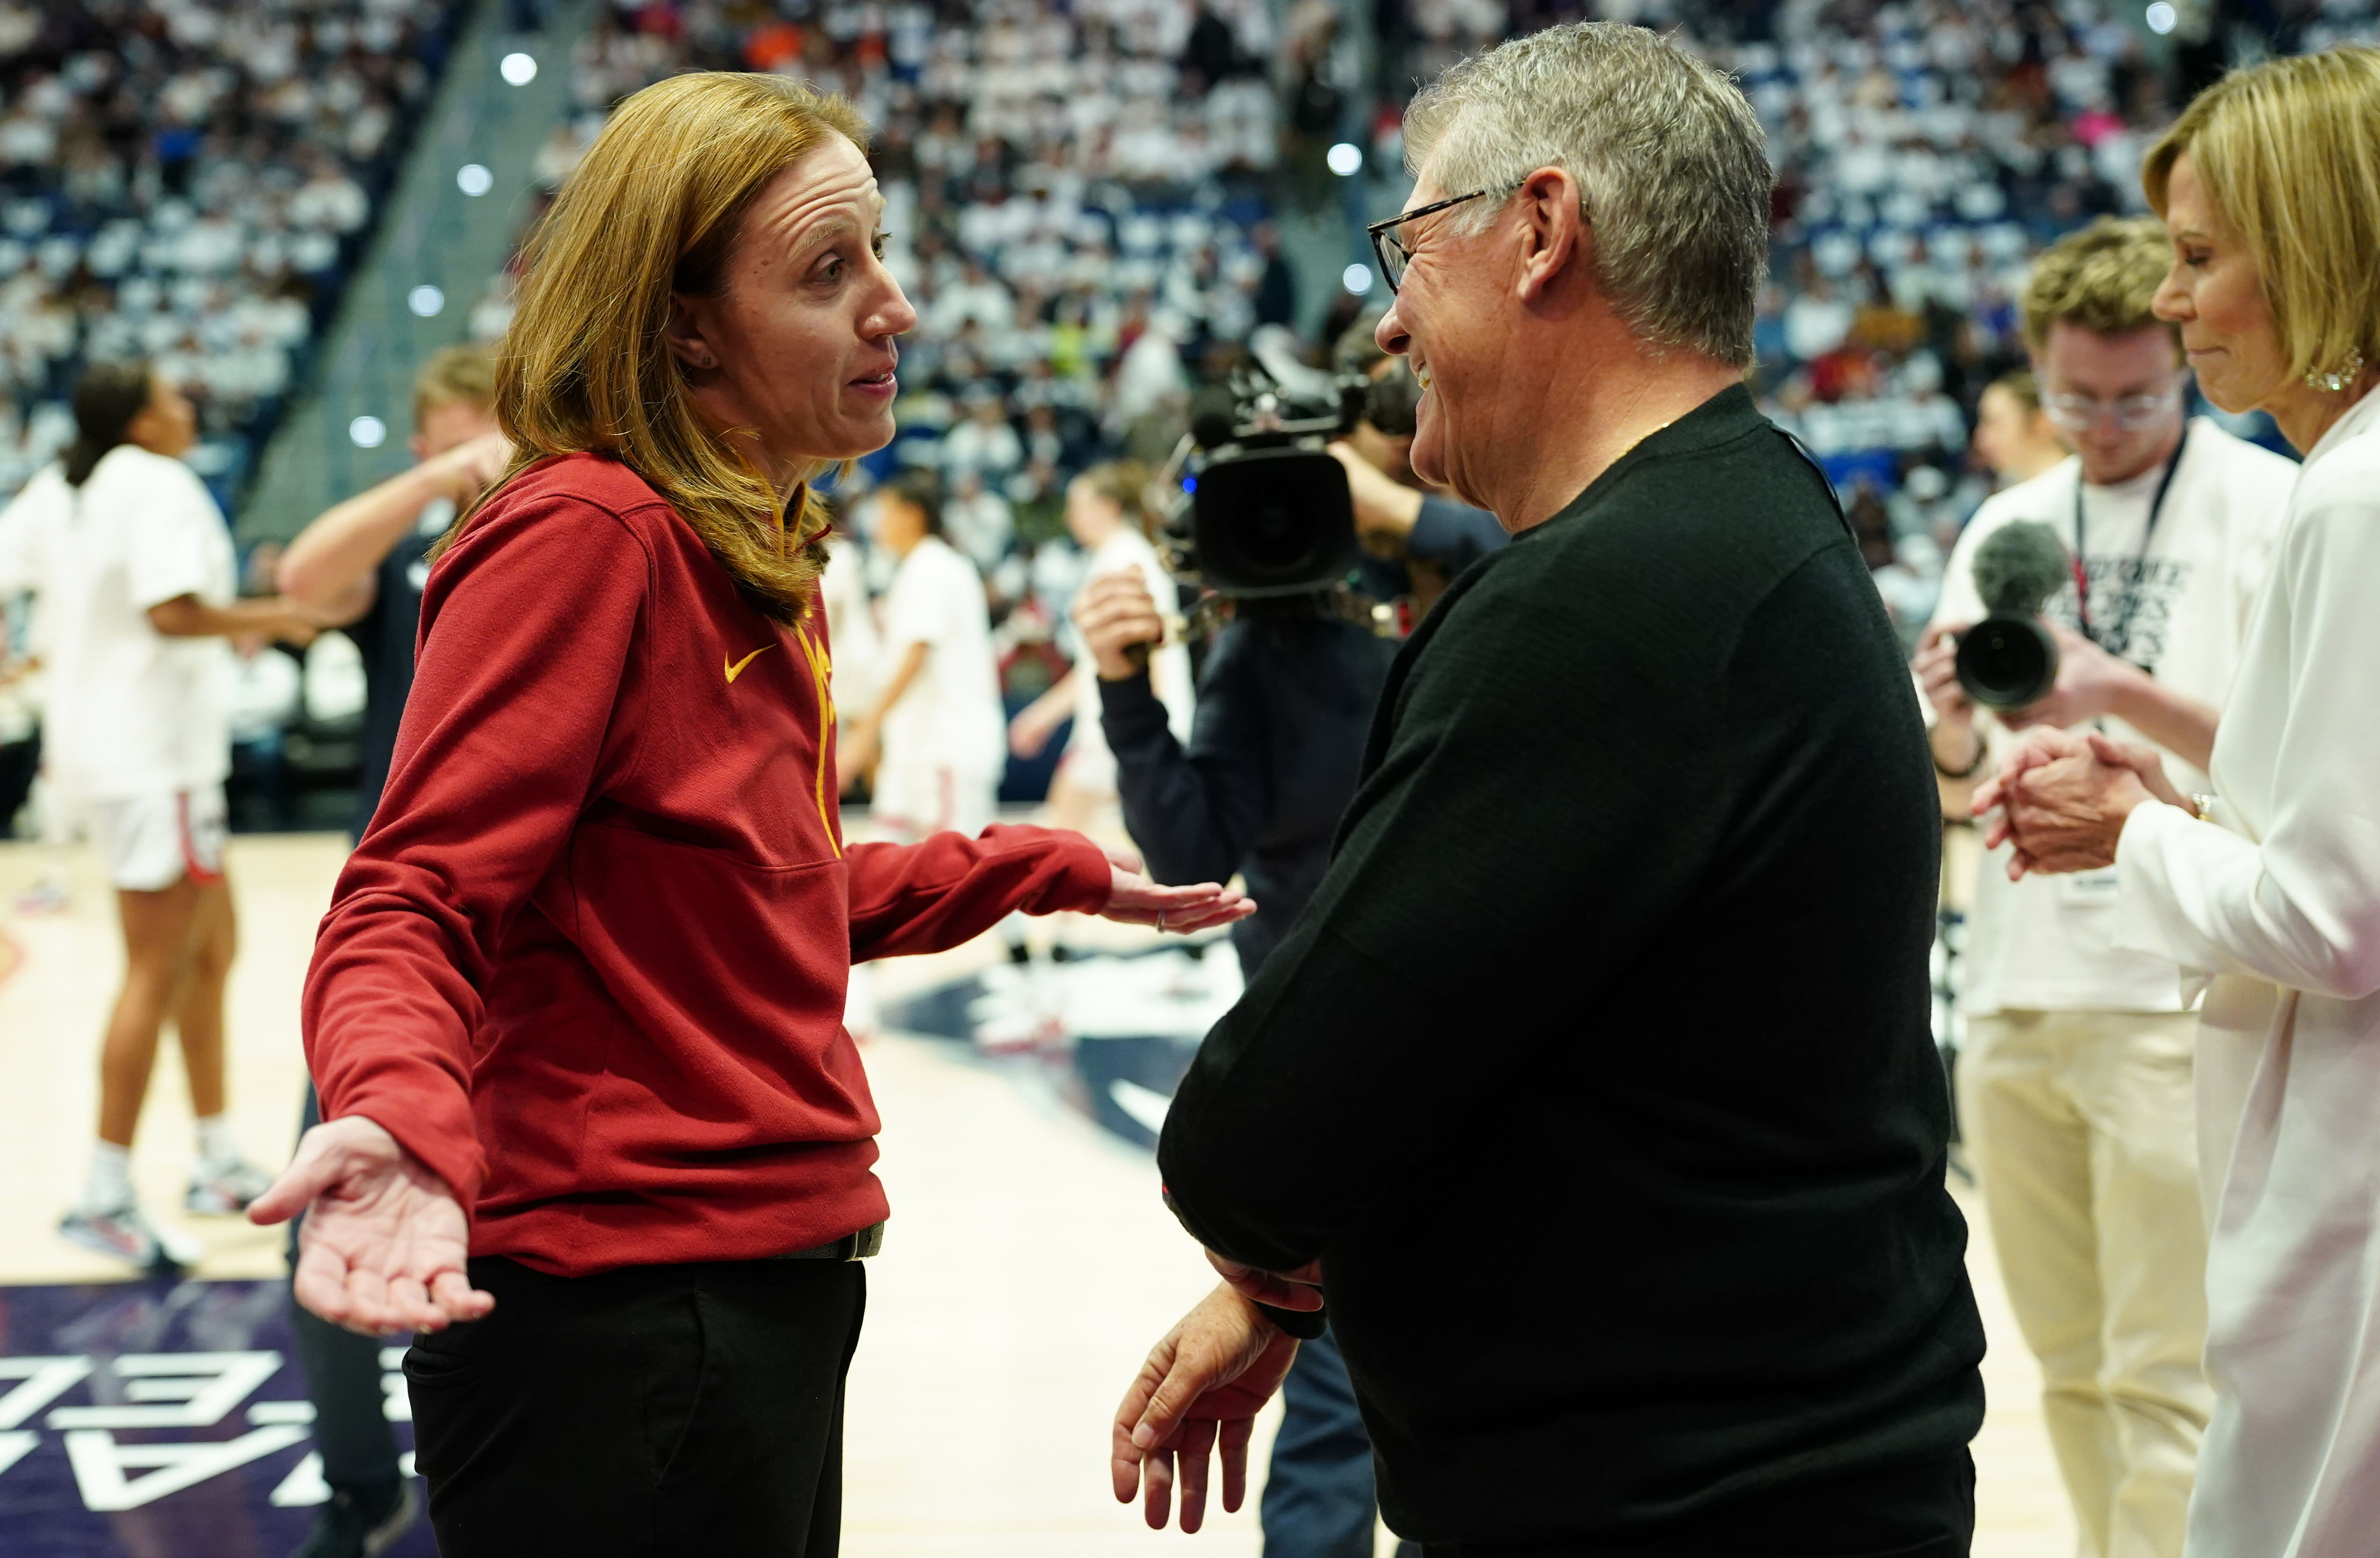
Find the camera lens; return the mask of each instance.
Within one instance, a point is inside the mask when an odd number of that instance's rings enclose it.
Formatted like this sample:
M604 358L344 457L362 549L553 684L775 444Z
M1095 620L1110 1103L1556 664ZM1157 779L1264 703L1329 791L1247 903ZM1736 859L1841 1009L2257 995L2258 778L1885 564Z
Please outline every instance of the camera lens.
M1269 577L1295 575L1312 563L1319 536L1316 526L1301 518L1288 505L1278 501L1265 501L1253 505L1238 536L1245 563L1255 572Z
M1969 630L1961 640L1955 663L1959 681L1971 699L1982 706L2006 710L2021 709L2041 700L2055 684L2058 660L2053 639L2033 620L2016 617L1988 617Z
M1194 496L1192 519L1199 575L1208 587L1232 595L1287 594L1325 588L1354 566L1360 555L1354 534L1353 509L1344 472L1332 456L1312 449L1267 448L1206 466Z

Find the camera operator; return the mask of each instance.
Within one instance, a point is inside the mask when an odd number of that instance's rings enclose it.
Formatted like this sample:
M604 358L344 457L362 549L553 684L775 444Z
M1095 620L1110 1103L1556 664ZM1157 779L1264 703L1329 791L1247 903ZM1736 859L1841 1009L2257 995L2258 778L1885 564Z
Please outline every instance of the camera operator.
M1409 459L1421 389L1406 362L1381 350L1374 337L1381 310L1360 318L1341 337L1334 353L1337 369L1372 380L1364 416L1347 436L1328 446L1346 472L1359 537L1366 547L1365 588L1380 600L1412 595L1416 616L1427 613L1454 577L1476 558L1505 546L1510 538L1492 515L1427 489L1413 472Z
M1206 656L1187 750L1175 739L1148 673L1148 647L1163 642L1166 626L1139 572L1127 569L1090 580L1072 611L1097 677L1103 733L1115 756L1124 821L1154 879L1162 882L1224 880L1240 872L1261 908L1232 931L1245 970L1252 977L1309 898L1328 867L1331 841L1356 782L1374 708L1398 644L1336 612L1328 593L1238 600ZM1327 1333L1302 1348L1283 1388L1285 1408L1260 1509L1267 1558L1369 1558L1377 1524L1371 1449L1336 1342ZM1411 442L1362 425L1355 436Z
M2114 945L2116 871L2009 882L2005 846L1979 870L1969 929L1960 1114L2015 1314L2045 1372L2045 1418L2089 1551L2179 1554L2197 1447L2212 1399L2204 1376L2205 1241L2192 1089L2194 1017L2184 1010L2177 965ZM1987 500L1956 547L1915 668L1932 710L1931 745L1948 810L1959 816L2009 729L2087 726L2156 742L2183 789L2203 789L2216 725L2296 468L2184 412L2185 370L2178 332L2150 310L2173 255L2161 225L2147 219L2098 221L2043 254L2023 297L2024 326L2041 383L2043 408L2078 454ZM1980 543L2017 521L2046 522L2064 542L2088 589L2065 588L2044 609L2058 656L2054 688L2030 708L1980 717L1955 671L1958 638L1983 612L1976 578ZM2208 1141L2205 1167L2219 1174L2228 1145Z

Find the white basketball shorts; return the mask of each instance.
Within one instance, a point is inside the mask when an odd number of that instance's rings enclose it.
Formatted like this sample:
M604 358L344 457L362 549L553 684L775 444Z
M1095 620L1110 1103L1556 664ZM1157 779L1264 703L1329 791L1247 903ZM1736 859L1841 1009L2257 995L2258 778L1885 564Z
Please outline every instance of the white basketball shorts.
M204 886L221 881L227 832L227 810L224 787L214 785L93 802L91 809L111 882L117 889L150 892L170 888L186 876Z

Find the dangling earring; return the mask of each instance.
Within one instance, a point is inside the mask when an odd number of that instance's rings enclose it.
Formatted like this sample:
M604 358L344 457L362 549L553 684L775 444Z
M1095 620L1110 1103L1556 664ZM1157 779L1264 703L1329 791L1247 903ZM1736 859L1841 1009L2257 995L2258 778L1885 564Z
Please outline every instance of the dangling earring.
M2305 376L2305 382L2310 387L2328 393L2343 393L2351 387L2360 376L2363 364L2363 357L2359 349L2350 348L2346 360L2338 369L2327 371L2317 369L2310 370Z

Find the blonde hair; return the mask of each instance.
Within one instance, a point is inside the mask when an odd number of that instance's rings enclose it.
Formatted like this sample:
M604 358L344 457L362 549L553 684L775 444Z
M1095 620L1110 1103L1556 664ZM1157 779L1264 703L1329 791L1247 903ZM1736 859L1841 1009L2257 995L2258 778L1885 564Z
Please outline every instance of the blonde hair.
M1144 501L1144 493L1150 477L1145 466L1132 459L1100 462L1086 469L1075 478L1099 495L1116 505L1123 521L1148 539L1155 540Z
M775 75L701 71L648 86L621 103L566 181L529 243L518 309L497 356L496 413L517 451L508 478L545 458L586 450L621 460L662 496L698 534L756 608L780 622L798 621L808 610L825 563L826 510L804 488L792 526L772 484L733 442L735 431L710 425L691 402L683 369L663 342L674 294L717 297L747 205L771 180L834 133L866 150L865 124L846 100Z
M427 359L418 372L413 386L413 411L417 427L431 408L443 405L467 405L484 411L493 405L495 398L495 361L493 352L485 345L468 343L443 347Z
M2212 204L2240 237L2255 266L2291 376L2339 371L2355 359L2380 361L2380 48L2345 45L2233 71L2198 96L2146 155L2142 184L2153 209L2164 213L2174 163L2187 152Z
M2016 400L2028 418L2037 416L2042 412L2042 397L2037 379L2030 369L2017 369L2002 373L1985 387L1985 391L2001 390Z
M2171 265L2172 252L2161 224L2153 218L2103 218L2067 235L2038 257L2022 301L2023 334L2028 346L2036 356L2045 351L2051 327L2061 321L2102 335L2126 335L2161 325L2151 305ZM2165 325L2179 342L2178 326Z

